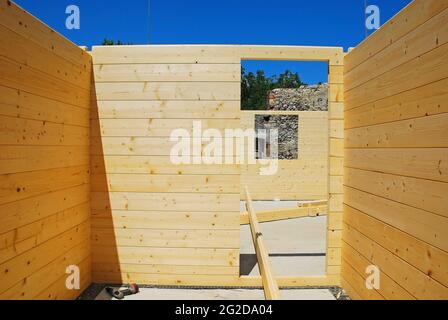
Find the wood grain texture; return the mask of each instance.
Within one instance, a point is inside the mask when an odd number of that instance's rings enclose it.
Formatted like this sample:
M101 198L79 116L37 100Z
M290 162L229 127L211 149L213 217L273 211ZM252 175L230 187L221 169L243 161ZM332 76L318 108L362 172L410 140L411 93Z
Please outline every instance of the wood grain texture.
M155 284L159 283L202 284L209 278L209 284L229 284L238 279L237 269L228 268L227 261L219 255L189 261L194 274L182 275L184 259L176 260L171 245L203 247L213 246L220 253L232 241L223 239L222 231L239 230L240 169L246 172L247 181L254 185L267 187L266 183L257 183L259 167L242 165L229 158L222 159L231 163L206 165L197 162L199 154L188 152L194 162L190 164L172 165L169 156L175 141L168 141L172 129L185 128L190 134L193 121L201 120L203 129L249 128L254 124L240 119L240 64L242 59L269 60L307 60L327 61L329 65L331 112L334 122L330 123L326 112L307 113L300 139L300 150L306 158L299 163L284 162L276 180L284 182L278 195L290 198L326 199L328 190L328 132L330 125L333 138L340 143L343 132L343 53L342 48L273 46L196 46L186 45L164 46L146 46L125 46L93 47L92 51L95 77L95 104L91 116L92 221L93 233L97 235L102 248L107 247L110 252L106 269L101 268L102 263L94 262L93 278L98 281L139 279L142 283ZM159 262L150 260L146 254L141 259L154 266L151 270L159 275L158 279L137 267L138 255L131 256L130 247L142 250L146 247L166 258L162 268ZM340 255L340 230L332 230L331 242L334 246L329 254L329 270L337 277ZM337 218L342 209L342 198L339 194L333 197L332 208L340 210L331 221L333 226L342 225ZM335 158L331 162L331 172L341 174L343 164ZM331 185L334 191L340 192L341 179L333 176ZM266 199L273 188L254 191ZM342 150L337 143L332 149L340 155ZM164 242L156 237L157 232L167 236ZM215 266L205 272L204 263ZM232 249L238 252L239 244L232 244ZM228 279L220 278L224 269ZM122 256L130 259L123 264ZM303 173L309 173L309 178L303 177ZM180 235L185 236L185 240L179 240ZM196 233L198 238L189 240Z
M448 1L415 0L383 27L345 56L345 118L343 248L342 284L353 297L364 299L447 299L448 232L448 177L447 90L448 68ZM366 291L364 284L366 276L365 269L366 265L377 265L381 271L380 289Z
M225 129L239 128L240 86L240 62L232 57L212 56L216 51L201 53L189 46L178 52L176 47L127 47L93 48L95 83L95 106L92 111L91 129L92 209L93 279L100 282L119 277L126 283L126 277L145 274L140 283L153 284L160 283L152 275L190 278L190 282L200 283L202 277L223 276L238 277L240 166L236 165L205 164L199 161L202 154L191 153L191 163L177 165L170 159L170 153L177 140L170 141L171 132L181 128L192 138L201 138L202 130L215 129L224 134ZM199 131L192 129L199 123L201 127Z
M10 1L0 0L0 11L0 126L0 299L75 299L90 283L90 198L89 189L90 135L89 130L91 74L91 58L89 54L54 31ZM65 285L66 269L70 265L80 266L81 283L79 290L68 290Z
M264 243L260 225L258 221L257 215L253 207L252 200L249 191L248 187L246 185L245 189L246 199L246 206L250 227L253 243L256 253L264 290L266 300L280 300L280 293L278 285L273 273L271 263L269 259L269 253L266 248Z

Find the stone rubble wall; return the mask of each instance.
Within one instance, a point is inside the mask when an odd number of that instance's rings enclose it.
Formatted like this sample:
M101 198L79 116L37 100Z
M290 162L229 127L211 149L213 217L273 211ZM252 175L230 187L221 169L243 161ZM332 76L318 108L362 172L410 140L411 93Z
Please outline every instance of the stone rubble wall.
M275 89L269 92L268 93L268 110L297 111L328 111L328 84L320 84L322 85L303 86L296 89Z
M274 89L268 93L268 110L281 111L328 111L328 84L320 84L322 85L303 86L296 89ZM298 149L298 116L284 115L280 116L256 116L255 125L255 129L261 129L278 128L278 159L297 159L300 153Z

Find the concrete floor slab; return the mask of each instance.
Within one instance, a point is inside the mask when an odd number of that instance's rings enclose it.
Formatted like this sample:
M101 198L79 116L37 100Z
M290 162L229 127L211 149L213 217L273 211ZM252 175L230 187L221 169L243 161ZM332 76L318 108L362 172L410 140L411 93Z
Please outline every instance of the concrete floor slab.
M139 293L137 294L125 297L125 300L264 300L264 292L260 289L189 289L141 288ZM281 291L281 298L284 300L335 300L335 298L328 289L286 289ZM103 290L96 298L95 300L116 300Z
M325 263L327 219L325 215L317 217L309 217L261 223L261 227L265 244L270 255L273 271L276 276L317 276L325 274ZM259 275L258 265L249 225L241 225L240 250L240 275ZM253 206L261 210L280 208L290 208L297 204L297 201L255 201ZM242 209L245 203L242 201Z

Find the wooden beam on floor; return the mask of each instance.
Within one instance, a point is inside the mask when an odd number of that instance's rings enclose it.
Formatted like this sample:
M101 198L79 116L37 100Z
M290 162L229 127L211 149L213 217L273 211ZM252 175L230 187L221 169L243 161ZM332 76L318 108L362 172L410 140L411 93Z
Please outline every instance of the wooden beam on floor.
M269 259L269 255L264 245L262 232L258 221L257 216L253 208L252 203L251 197L247 186L245 187L246 197L246 208L248 212L250 227L256 253L264 290L266 300L280 300L280 293L278 285L272 271L272 267Z
M331 275L313 276L279 276L275 278L278 284L279 288L286 288L309 287L317 287L336 286L340 285L339 276L335 274L329 274ZM249 288L254 287L262 287L262 276L242 276L237 280L235 282L235 287Z
M291 208L259 211L256 214L258 222L266 222L283 220L306 217L313 217L327 215L328 206L326 201L322 202L315 202L307 203L295 208ZM240 214L240 224L242 225L249 224L249 214L247 211Z

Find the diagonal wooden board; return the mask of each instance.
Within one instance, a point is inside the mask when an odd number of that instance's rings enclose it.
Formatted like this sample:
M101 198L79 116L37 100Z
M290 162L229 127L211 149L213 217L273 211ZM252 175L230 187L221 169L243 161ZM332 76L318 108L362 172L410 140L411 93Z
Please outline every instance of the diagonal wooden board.
M253 208L252 203L251 197L247 186L245 187L246 197L246 207L248 214L252 237L257 256L257 258L261 276L266 300L280 300L280 293L279 289L278 284L273 274L272 270L272 266L269 259L269 255L264 245L262 232L258 221L257 216Z

